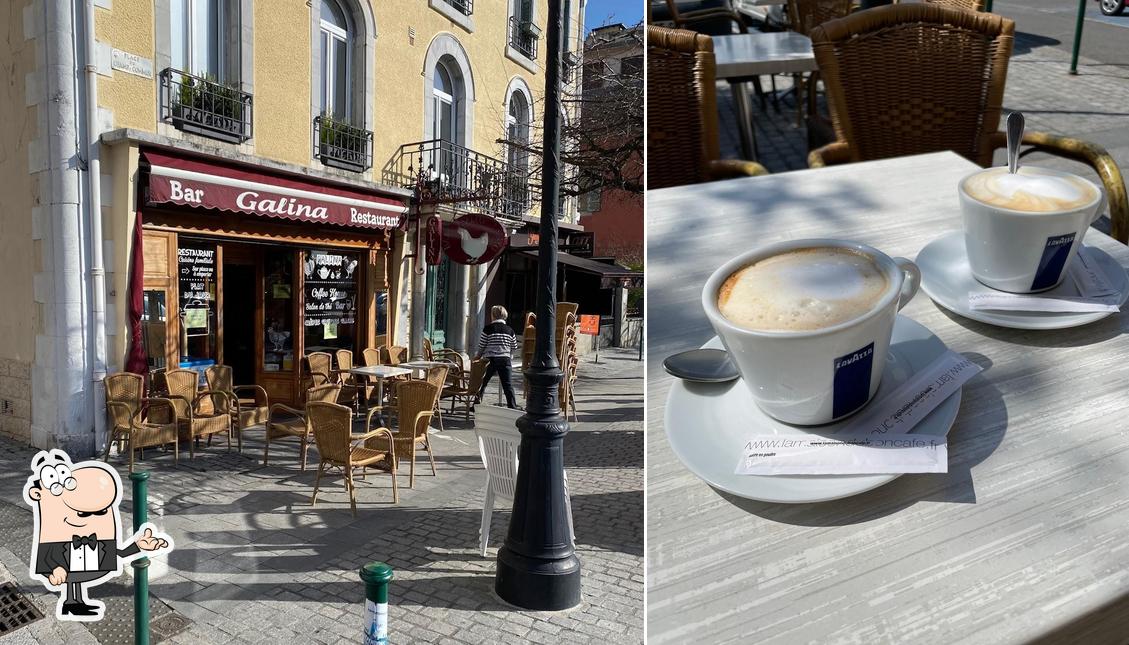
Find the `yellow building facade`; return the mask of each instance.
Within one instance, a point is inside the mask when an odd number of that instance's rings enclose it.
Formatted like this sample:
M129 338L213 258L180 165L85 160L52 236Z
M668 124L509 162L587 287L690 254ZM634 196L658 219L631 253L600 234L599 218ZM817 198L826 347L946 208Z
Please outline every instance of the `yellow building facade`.
M0 188L6 196L0 219L0 249L5 275L0 312L0 433L43 447L59 446L81 455L105 443L100 377L115 371L231 364L239 381L263 386L275 403L299 400L302 356L312 351L352 350L359 364L364 348L407 345L409 329L421 329L434 344L465 350L482 322L492 275L488 267L439 263L425 268L409 206L414 182L433 181L475 193L483 175L508 187L469 208L499 219L509 235L531 231L539 209L527 151L511 142L536 140L545 80L546 0L88 0L12 0L4 8L0 66L13 70L15 82L0 85ZM565 82L578 84L583 38L584 0L564 0ZM575 203L562 207L562 231L576 228ZM438 208L442 220L460 217L462 206Z

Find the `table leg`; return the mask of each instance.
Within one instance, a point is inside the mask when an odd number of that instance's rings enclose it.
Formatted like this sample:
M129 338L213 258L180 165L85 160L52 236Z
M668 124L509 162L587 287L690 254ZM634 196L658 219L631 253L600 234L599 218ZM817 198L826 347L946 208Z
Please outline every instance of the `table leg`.
M730 84L737 106L742 159L757 161L755 135L747 89L744 82L739 82Z

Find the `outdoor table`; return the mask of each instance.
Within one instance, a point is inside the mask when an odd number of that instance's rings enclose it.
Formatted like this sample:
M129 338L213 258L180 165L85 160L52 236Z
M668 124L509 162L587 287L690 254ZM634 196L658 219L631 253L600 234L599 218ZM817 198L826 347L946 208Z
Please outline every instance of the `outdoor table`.
M376 390L377 410L382 410L383 396L383 380L398 376L411 374L411 370L398 367L383 365L372 366L356 367L347 371L354 375L371 378L376 380ZM377 412L381 425L383 425L383 416L381 412ZM365 400L366 410L366 415L369 409L368 399ZM361 392L363 395L363 388ZM359 398L366 398L362 396Z
M413 372L417 371L422 372L426 378L426 372L431 368L437 366L450 366L451 363L444 361L434 361L420 360L416 361L401 362L399 365L412 370Z
M825 237L862 241L888 254L913 259L929 241L962 227L956 185L978 166L947 152L651 191L647 195L649 277L648 328L648 631L650 643L701 642L1012 643L1084 633L1091 642L1120 642L1129 631L1129 338L1129 311L1085 326L1055 331L1022 331L975 322L945 311L920 292L901 312L934 332L950 348L991 366L964 386L959 414L949 434L948 474L904 475L866 494L819 504L785 505L749 501L716 491L681 466L664 435L664 410L672 379L660 366L665 356L702 345L714 335L700 304L704 280L726 260L746 250L782 240ZM1084 239L1129 267L1129 248L1091 228Z
M755 159L755 136L748 97L742 84L758 76L784 73L797 74L818 70L809 37L793 32L781 32L763 33L754 33L712 37L715 52L716 78L726 80L730 83L737 103L742 152L746 159ZM797 92L796 98L798 105L801 100L801 94Z

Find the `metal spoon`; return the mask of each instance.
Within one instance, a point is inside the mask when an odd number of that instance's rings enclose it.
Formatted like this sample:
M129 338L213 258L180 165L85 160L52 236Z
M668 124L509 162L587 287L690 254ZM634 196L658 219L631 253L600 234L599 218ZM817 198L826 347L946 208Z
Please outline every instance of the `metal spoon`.
M1007 118L1006 131L1008 154L1008 161L1009 173L1016 174L1019 166L1019 150L1022 139L1024 129L1025 121L1023 114L1019 112L1011 112Z
M709 383L721 383L736 380L740 374L730 360L726 351L718 349L696 349L675 354L668 357L663 361L663 367L671 375L686 381Z

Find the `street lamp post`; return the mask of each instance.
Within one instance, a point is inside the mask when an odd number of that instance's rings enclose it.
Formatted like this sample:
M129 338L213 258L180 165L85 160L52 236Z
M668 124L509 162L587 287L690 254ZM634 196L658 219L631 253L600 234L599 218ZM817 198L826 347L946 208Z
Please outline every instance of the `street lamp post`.
M495 586L496 593L508 603L530 610L563 610L579 605L581 568L573 549L564 483L563 440L569 429L567 419L561 416L558 390L563 377L555 352L556 303L557 209L559 200L561 17L561 0L548 0L548 19L546 44L542 188L536 314L536 341L534 357L523 373L530 384L525 414L516 422L522 436L519 451L519 465L512 513L504 546L499 550Z

